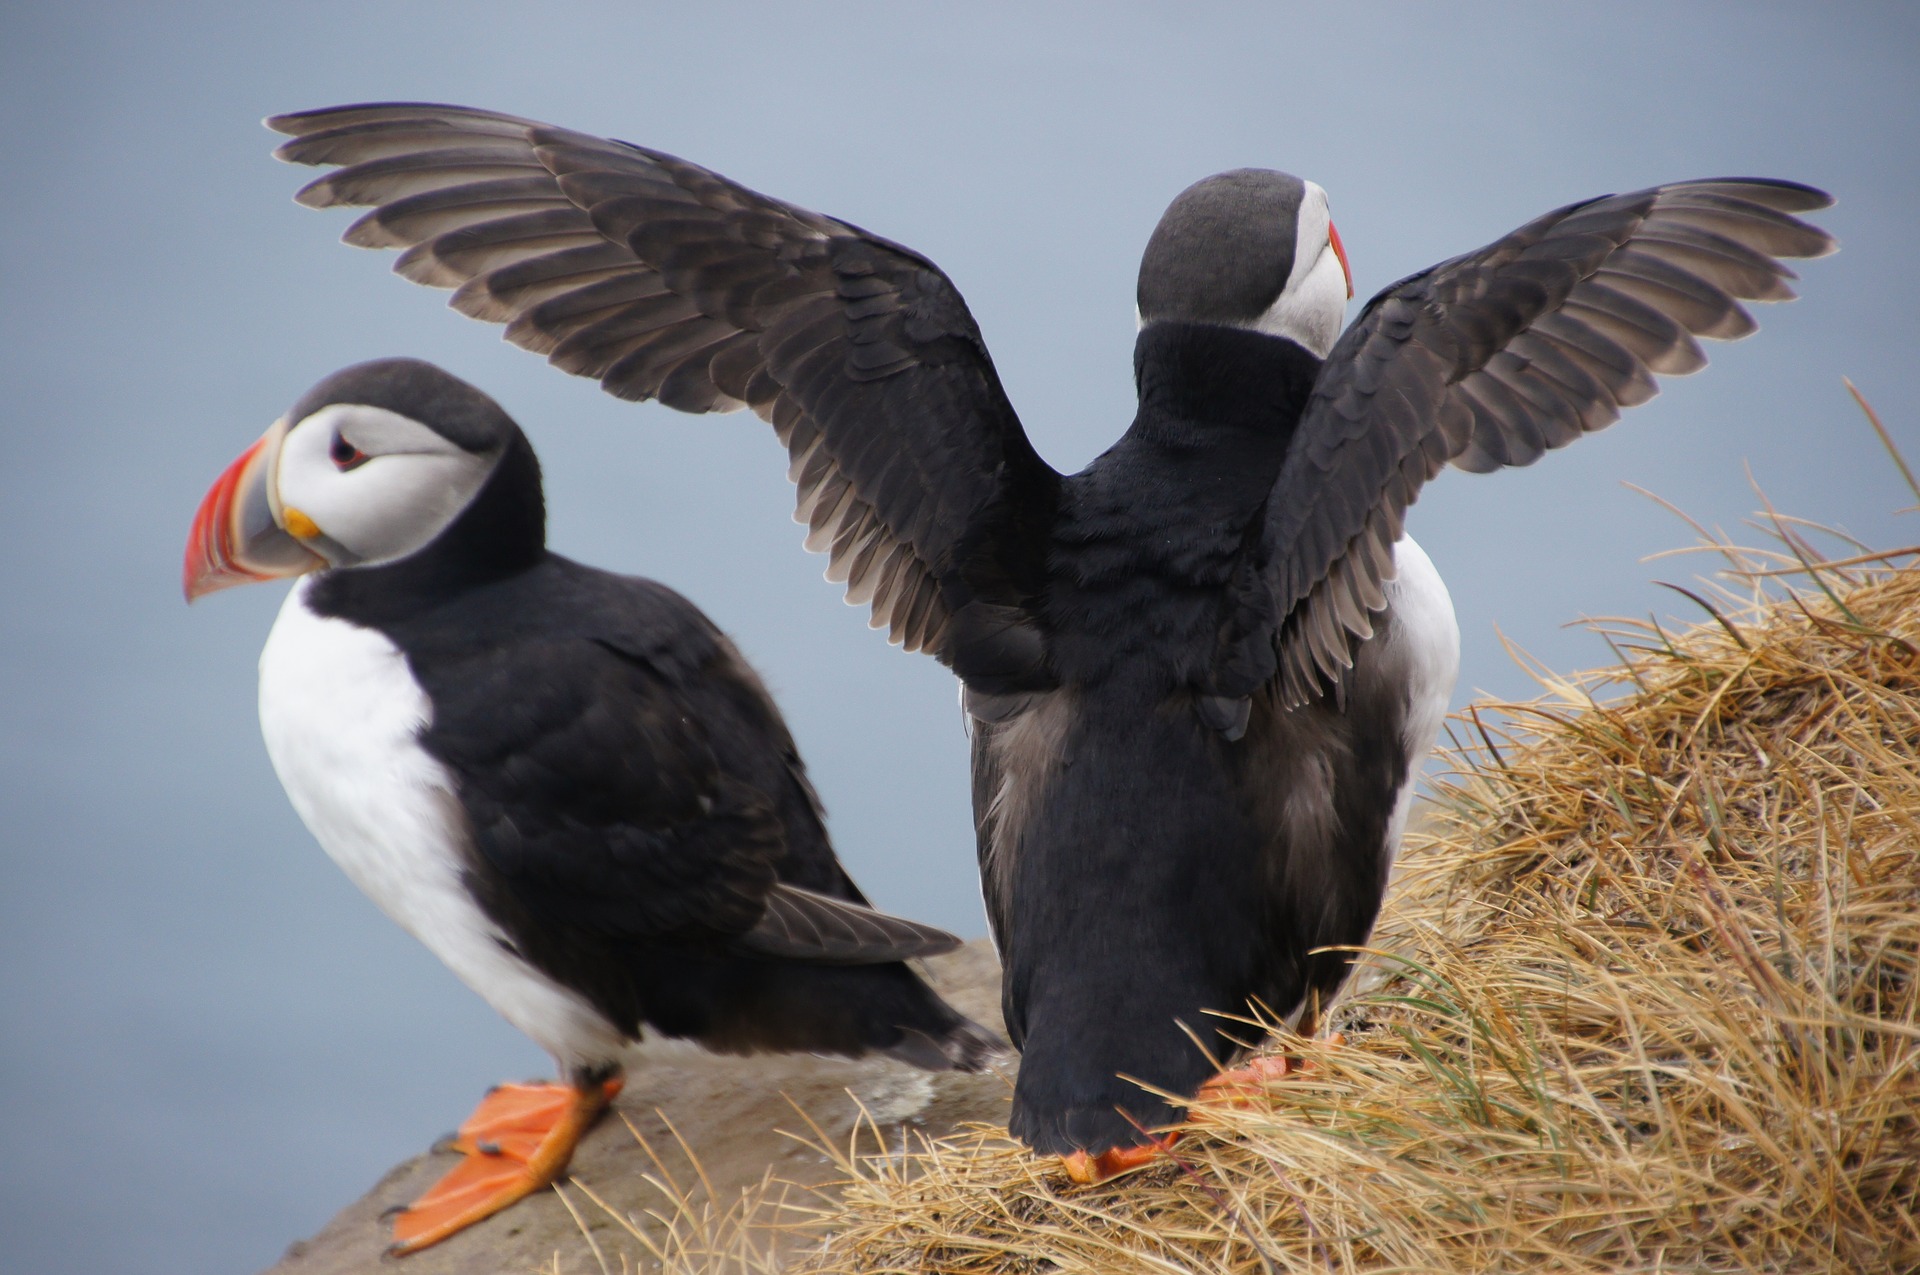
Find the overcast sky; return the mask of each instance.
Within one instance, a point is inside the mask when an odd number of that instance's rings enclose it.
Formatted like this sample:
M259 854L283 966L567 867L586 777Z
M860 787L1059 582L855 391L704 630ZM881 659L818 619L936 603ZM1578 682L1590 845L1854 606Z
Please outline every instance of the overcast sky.
M1132 287L1140 249L1166 201L1199 176L1243 164L1287 168L1327 187L1361 296L1573 199L1680 178L1738 174L1790 177L1832 189L1841 255L1805 265L1802 302L1760 311L1763 329L1604 434L1523 472L1442 477L1409 520L1450 583L1465 637L1462 692L1529 693L1499 634L1563 670L1604 660L1598 640L1562 627L1581 615L1680 610L1653 578L1687 580L1692 565L1641 559L1690 539L1683 524L1623 484L1646 486L1705 522L1734 528L1756 506L1749 475L1782 507L1884 545L1916 541L1910 500L1840 387L1852 376L1920 462L1916 219L1920 22L1906 5L1292 5L835 5L410 3L34 5L0 7L0 383L6 393L0 495L0 1065L0 1265L24 1271L243 1271L257 1268L462 1117L488 1083L542 1073L548 1061L357 895L298 824L268 767L255 723L254 661L285 586L261 586L182 606L178 567L190 514L214 475L312 382L347 362L399 353L432 359L494 394L529 432L546 465L554 547L585 562L660 577L705 607L767 676L814 771L843 859L881 905L971 934L982 933L953 682L934 662L890 649L801 550L779 446L752 416L695 418L609 400L387 273L391 258L339 246L346 221L290 202L309 173L272 162L263 114L360 100L424 98L491 107L646 143L916 247L941 263L967 296L1036 446L1059 469L1078 469L1123 431L1131 412Z

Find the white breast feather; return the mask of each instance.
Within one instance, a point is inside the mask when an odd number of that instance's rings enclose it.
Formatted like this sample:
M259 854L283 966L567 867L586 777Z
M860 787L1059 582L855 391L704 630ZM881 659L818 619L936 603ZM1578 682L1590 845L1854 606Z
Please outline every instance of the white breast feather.
M1434 744L1458 675L1460 643L1459 632L1449 593L1432 562L1411 536L1402 538L1394 547L1396 577L1385 590L1394 620L1386 639L1406 671L1409 701L1402 736L1409 760L1407 777L1397 796L1387 835L1388 854L1397 855L1421 768Z
M453 779L417 742L432 710L399 649L377 631L315 614L303 602L311 580L296 584L271 631L260 661L260 716L268 754L297 813L331 858L388 916L419 940L506 1019L553 1055L563 1071L612 1061L623 1045L623 1035L583 998L545 975L505 948L503 933L486 917L462 884L465 829Z

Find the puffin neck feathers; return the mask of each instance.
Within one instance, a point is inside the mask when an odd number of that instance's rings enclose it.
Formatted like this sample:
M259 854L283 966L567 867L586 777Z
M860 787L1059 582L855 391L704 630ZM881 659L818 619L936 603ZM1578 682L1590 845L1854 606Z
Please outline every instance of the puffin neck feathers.
M1322 361L1293 340L1235 327L1197 323L1162 321L1149 323L1137 336L1134 363L1141 422L1157 417L1216 425L1291 428L1306 401Z

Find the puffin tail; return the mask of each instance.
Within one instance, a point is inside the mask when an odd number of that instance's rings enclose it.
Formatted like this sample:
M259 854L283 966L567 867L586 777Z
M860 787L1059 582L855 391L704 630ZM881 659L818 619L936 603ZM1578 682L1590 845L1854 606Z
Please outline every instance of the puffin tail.
M887 1056L924 1070L975 1073L983 1071L1010 1052L1009 1046L990 1030L955 1012L955 1021L944 1033L934 1034L915 1028L907 1028L899 1042L884 1051Z
M636 1017L662 1035L692 1039L720 1053L804 1052L845 1057L889 1056L919 1068L936 1071L981 1071L1006 1048L993 1033L959 1013L907 963L847 964L779 959L755 953L718 959L635 962L635 969L645 976Z

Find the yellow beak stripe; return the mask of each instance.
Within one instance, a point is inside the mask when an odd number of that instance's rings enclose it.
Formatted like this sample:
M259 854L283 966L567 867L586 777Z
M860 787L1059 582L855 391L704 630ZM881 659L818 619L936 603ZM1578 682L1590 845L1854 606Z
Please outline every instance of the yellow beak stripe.
M285 507L282 511L282 519L285 530L295 537L301 539L310 539L322 535L319 526L307 515L295 507Z

